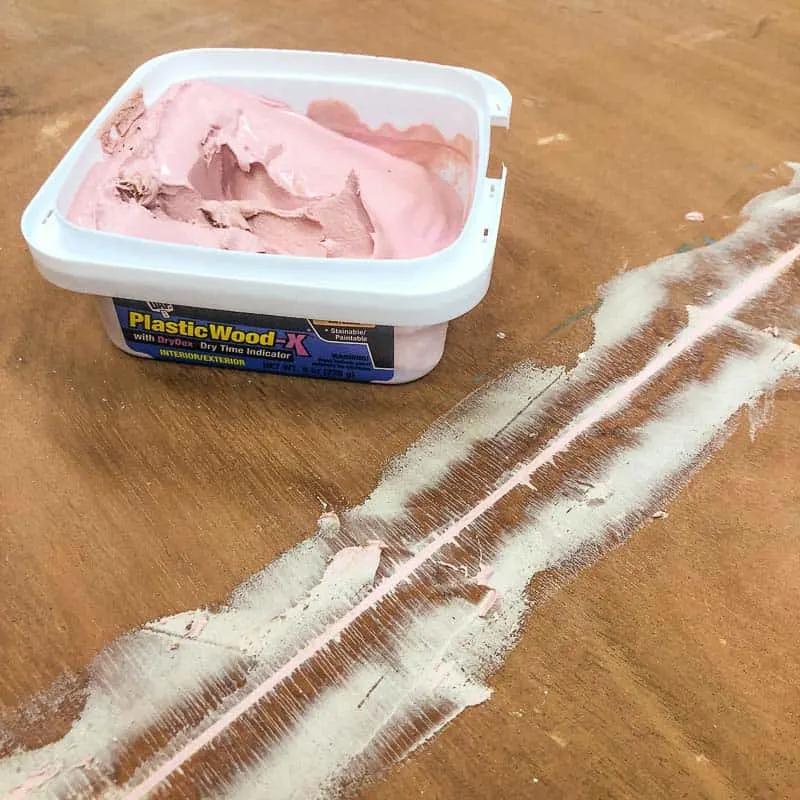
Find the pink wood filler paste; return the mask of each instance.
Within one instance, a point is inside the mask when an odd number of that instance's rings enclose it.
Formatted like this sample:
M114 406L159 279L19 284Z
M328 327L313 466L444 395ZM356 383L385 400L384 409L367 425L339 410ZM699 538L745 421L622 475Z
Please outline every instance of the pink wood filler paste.
M88 172L72 204L68 219L81 226L144 238L234 250L322 257L404 258L429 255L451 244L461 231L466 211L456 190L426 164L432 143L451 150L432 127L414 154L414 141L387 136L388 143L405 155L401 158L380 147L380 131L370 138L345 105L329 101L312 105L307 116L295 112L283 103L210 81L194 80L172 86L154 105L146 109L140 92L131 98L102 131L101 140L105 157ZM331 127L350 129L355 136L344 135Z

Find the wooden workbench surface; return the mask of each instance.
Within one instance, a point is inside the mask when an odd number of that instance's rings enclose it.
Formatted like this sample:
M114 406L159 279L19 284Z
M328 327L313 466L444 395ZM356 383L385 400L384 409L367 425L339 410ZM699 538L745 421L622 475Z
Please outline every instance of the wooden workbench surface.
M155 619L190 609L219 607L235 587L312 533L324 508L344 516L370 496L386 465L467 397L523 362L572 369L593 340L592 313L601 287L620 273L721 238L735 229L744 203L792 178L784 162L800 159L800 9L793 0L736 0L715 4L684 0L484 0L326 2L319 0L212 3L207 0L123 3L6 0L0 11L0 170L5 190L0 221L0 678L0 754L59 740L86 700L87 666L114 639ZM28 200L97 110L139 63L163 51L202 45L359 51L477 67L502 79L515 96L511 128L494 146L510 171L492 286L483 304L451 325L444 361L426 380L401 387L353 385L139 361L111 347L99 325L92 299L58 290L38 276L19 231L19 217ZM384 771L372 766L354 791L365 798L787 798L800 796L800 467L800 401L785 380L754 439L744 416L725 444L665 507L670 516L644 522L625 543L540 595L513 647L487 678L492 698L461 713L420 750ZM466 473L452 479L451 493L484 480L488 493L502 474L483 463L470 484ZM168 796L201 796L178 781L161 786ZM65 703L35 699L59 680ZM686 222L691 210L703 211L704 223Z

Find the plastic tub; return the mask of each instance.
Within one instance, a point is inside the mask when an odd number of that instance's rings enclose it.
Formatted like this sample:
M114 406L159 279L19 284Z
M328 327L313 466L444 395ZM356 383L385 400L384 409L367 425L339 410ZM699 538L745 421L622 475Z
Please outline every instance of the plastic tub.
M487 177L491 128L510 124L511 94L497 79L469 69L359 55L272 50L202 49L172 52L146 62L131 75L82 134L31 201L22 218L22 232L41 275L62 288L97 295L107 333L116 346L133 355L173 361L317 377L398 384L418 379L432 370L442 358L448 322L475 307L488 291L505 185L505 166L499 179ZM410 259L328 259L235 252L127 237L79 227L66 220L67 209L89 166L101 157L97 132L127 97L140 88L148 106L173 84L196 77L241 87L285 102L302 114L313 100L337 99L350 105L372 129L386 122L400 129L427 122L449 138L461 134L474 142L472 176L442 174L457 187L468 210L461 234L451 246L429 256Z

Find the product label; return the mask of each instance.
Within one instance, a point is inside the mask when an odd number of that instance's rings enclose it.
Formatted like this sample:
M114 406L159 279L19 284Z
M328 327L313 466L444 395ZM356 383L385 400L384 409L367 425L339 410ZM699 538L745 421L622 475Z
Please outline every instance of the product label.
M222 311L114 298L114 306L127 347L160 360L312 377L368 382L390 380L394 374L394 329L390 326L378 326Z

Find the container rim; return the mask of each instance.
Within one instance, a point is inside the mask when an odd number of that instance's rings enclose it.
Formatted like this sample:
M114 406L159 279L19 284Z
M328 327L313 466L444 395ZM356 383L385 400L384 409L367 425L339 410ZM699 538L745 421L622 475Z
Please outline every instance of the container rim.
M367 319L362 314L372 311L368 321L385 324L432 324L457 317L479 302L486 290L494 251L505 180L486 178L491 127L510 125L511 96L506 86L490 76L465 68L357 54L245 48L195 48L160 54L138 67L104 105L55 168L23 212L21 231L43 276L58 285L79 292L133 297L147 291L148 299L195 305L201 295L209 308L218 296L225 296L229 310L251 311L255 294L264 313L272 313L273 300L291 290L309 295L310 317ZM147 75L170 65L186 72L201 70L210 79L217 77L288 75L314 81L314 72L324 70L327 81L348 80L379 86L389 83L407 89L452 94L471 105L479 118L475 182L470 208L458 237L448 246L433 254L409 258L331 259L216 250L198 245L148 240L80 227L64 217L56 202L65 181L105 120ZM357 316L333 315L333 309L346 310L348 293ZM426 297L440 296L440 309L426 308ZM469 253L479 241L487 245L478 259ZM237 299L232 289L246 285L250 296ZM478 298L473 291L464 291L475 282L486 284ZM358 291L363 280L380 283L371 291ZM208 284L203 292L185 285L189 280ZM339 299L326 304L318 293L337 294ZM423 306L415 313L410 306L416 295ZM358 78L368 64L370 79Z

